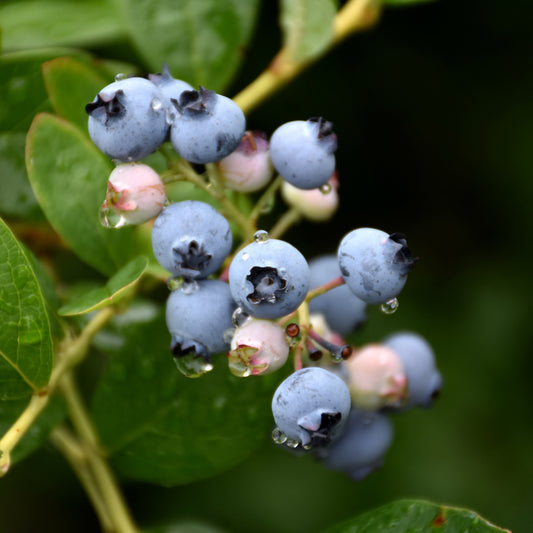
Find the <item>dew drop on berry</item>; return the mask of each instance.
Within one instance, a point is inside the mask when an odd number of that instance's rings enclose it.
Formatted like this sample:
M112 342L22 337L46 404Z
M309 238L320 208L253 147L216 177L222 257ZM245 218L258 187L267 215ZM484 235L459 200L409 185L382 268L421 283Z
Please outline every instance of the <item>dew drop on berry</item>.
M122 227L127 225L127 220L124 216L117 213L111 208L107 206L101 205L99 212L99 218L100 222L103 226L107 228L114 229Z
M385 314L390 315L396 312L399 306L399 302L397 298L393 298L380 305L380 308L381 312Z
M291 439L287 439L285 443L286 446L294 449L298 447L299 443L297 440Z
M302 448L307 451L311 450L312 449L312 445L310 444L305 444L307 445L302 445Z
M158 111L162 109L163 104L161 100L159 98L155 97L151 100L150 106L152 109L152 110L157 112Z
M117 82L122 80L126 78L126 75L123 73L119 73L115 75L114 81Z
M242 254L241 259L244 260L248 260L250 256L249 255L249 254L245 252L245 253Z
M232 340L235 333L236 329L235 327L230 327L225 330L223 334L223 339L226 344L230 344Z
M176 276L178 277L172 277L167 280L167 287L171 292L180 289L183 284L184 281L182 277Z
M185 376L191 378L197 378L209 372L214 368L210 361L206 361L203 357L199 356L194 352L179 357L175 357L174 361L179 371Z
M181 289L184 294L188 295L192 294L198 290L199 286L196 280L192 279L188 279L183 282Z
M165 121L168 126L172 126L177 116L177 111L173 108L167 108L165 112Z
M279 428L276 427L273 431L272 434L272 439L274 443L279 444L284 444L287 440L287 436L283 433L281 432Z
M249 316L241 307L237 307L233 313L232 316L232 321L235 326L238 327L242 326L248 318Z
M331 192L332 188L331 184L328 183L321 185L319 189L322 194L325 195Z
M269 235L267 231L263 230L260 230L255 233L253 238L255 243L263 243L269 240Z

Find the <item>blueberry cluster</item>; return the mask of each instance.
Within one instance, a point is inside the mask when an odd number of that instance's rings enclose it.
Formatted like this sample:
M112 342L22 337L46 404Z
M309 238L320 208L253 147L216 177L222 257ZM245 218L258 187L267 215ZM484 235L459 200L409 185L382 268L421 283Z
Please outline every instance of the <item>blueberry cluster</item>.
M244 113L233 101L201 86L197 91L185 82L172 77L165 66L162 74L117 79L102 90L87 107L89 134L98 148L116 162L101 209L102 224L114 228L154 220L151 235L154 258L169 275L166 314L171 353L178 369L187 377L199 377L214 368L216 354L226 353L230 373L242 377L273 373L292 359L294 371L280 385L272 398L275 442L308 451L330 468L342 471L358 481L379 466L392 440L392 425L387 415L417 406L428 407L443 384L432 350L425 340L413 333L398 333L378 343L356 348L344 340L366 321L367 305L379 305L384 313L393 313L414 261L404 236L371 228L355 228L341 240L336 254L320 256L309 262L293 245L279 238L290 223L302 218L317 221L327 221L337 209L339 181L335 169L336 136L331 123L321 117L287 122L274 131L269 141L264 133L246 130ZM171 203L166 196L166 183L179 180L191 182L212 197L212 204L192 199ZM278 188L289 207L288 217L280 219L270 233L257 229L257 220L274 201ZM139 161L170 141L175 152L162 179L153 169ZM244 215L232 191L250 195L265 189L255 200L255 206Z

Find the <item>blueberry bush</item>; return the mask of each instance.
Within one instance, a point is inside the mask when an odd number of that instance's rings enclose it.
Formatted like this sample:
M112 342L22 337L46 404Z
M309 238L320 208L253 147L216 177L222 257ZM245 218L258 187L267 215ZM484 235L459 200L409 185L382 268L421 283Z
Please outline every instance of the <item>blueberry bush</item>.
M254 0L135 1L129 0L52 1L42 10L36 1L5 1L0 6L0 318L0 531L160 532L293 531L495 532L527 527L531 428L527 423L527 375L524 284L529 271L514 246L528 244L511 236L517 219L527 230L527 158L519 143L493 132L513 130L515 110L488 116L484 109L501 88L482 79L482 68L452 54L466 48L460 9L425 0L281 0L276 4ZM486 31L498 29L510 49L522 42L509 36L521 21L504 16L499 27L490 1L484 8ZM457 42L445 48L442 26L458 17ZM507 171L513 192L502 194L496 176ZM457 94L473 97L475 87L484 88L468 107ZM512 385L512 407L502 393ZM449 80L470 80L468 88Z

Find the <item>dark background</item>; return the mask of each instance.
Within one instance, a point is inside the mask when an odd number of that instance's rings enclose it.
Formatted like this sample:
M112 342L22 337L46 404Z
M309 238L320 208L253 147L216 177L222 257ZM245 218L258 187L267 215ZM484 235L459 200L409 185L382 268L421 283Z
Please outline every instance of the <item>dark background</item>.
M443 394L433 409L413 411L394 418L396 439L383 469L358 485L314 463L309 457L298 458L266 441L262 449L236 469L206 481L170 490L141 484L126 484L126 494L140 523L199 517L230 532L312 532L397 498L417 497L474 509L496 523L517 532L530 530L533 499L532 348L531 238L533 187L533 132L532 3L524 1L443 1L385 12L376 28L351 38L248 116L249 127L272 132L281 122L320 115L334 122L339 140L338 167L341 184L341 209L330 225L303 224L286 235L307 257L335 250L343 234L356 227L368 226L405 233L412 251L420 258L400 298L400 311L389 317L372 308L367 326L351 339L358 344L378 340L397 329L411 329L424 335L434 347L445 382ZM14 469L5 479L0 509L21 515L17 531L46 531L46 522L53 523L52 531L95 531L99 528L80 488L60 457L47 447ZM265 0L246 62L228 94L235 94L264 69L279 46L276 3ZM108 57L109 49L94 51ZM21 496L32 491L31 502Z

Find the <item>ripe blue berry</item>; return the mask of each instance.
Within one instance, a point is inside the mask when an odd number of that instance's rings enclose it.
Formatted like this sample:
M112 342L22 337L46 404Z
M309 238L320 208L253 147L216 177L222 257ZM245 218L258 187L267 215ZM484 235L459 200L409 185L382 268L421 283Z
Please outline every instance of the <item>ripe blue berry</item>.
M156 219L152 229L152 245L155 256L160 265L173 275L188 278L204 278L218 270L229 253L232 245L232 236L230 227L227 221L215 208L201 201L187 200L170 205L164 209Z
M183 159L195 163L203 164L218 161L227 156L237 148L244 134L246 124L245 117L241 109L230 99L201 87L199 91L185 91L173 102L178 112L171 126L170 139L175 150Z
M430 407L442 388L442 377L436 366L435 354L428 342L418 334L407 332L400 332L392 335L385 339L383 344L394 351L402 361L407 379L407 401L404 406L406 408L415 406Z
M392 442L393 436L393 427L390 421L385 415L378 413L370 413L352 409L343 433L338 439L325 449L321 450L324 465L331 469L343 472L355 481L360 481L373 471L382 466L384 457Z
M225 330L232 327L232 314L235 308L227 283L219 280L207 279L186 283L169 295L166 306L166 321L171 337L171 350L180 369L179 361L188 358L187 364L196 359L200 366L205 362L211 362L211 355L226 351L229 346L224 337Z
M137 161L155 151L164 141L167 135L169 127L166 122L166 107L164 103L164 95L153 83L146 79L137 77L133 77L117 81L107 86L99 92L92 103L87 104L86 111L89 115L88 123L89 135L96 146L104 153L114 160L125 162Z
M403 235L396 233L390 235L380 230L369 228L359 228L348 233L342 240L339 246L337 255L341 272L346 284L358 298L370 304L382 304L396 297L402 289L413 266L414 262L406 241Z
M309 285L309 269L306 261L302 254L294 247L285 241L273 239L251 243L239 251L234 258L229 269L229 282L232 295L236 303L247 313L255 317L271 319L278 318L295 310L305 298Z
M319 367L310 367L296 371L283 381L277 389L272 399L272 411L277 426L280 432L289 439L304 446L324 446L336 438L342 430L350 411L350 395L348 389L343 380L331 372Z
M274 131L270 141L270 154L273 165L279 174L289 183L301 189L314 189L326 184L335 170L335 159L334 152L337 146L336 137L332 130L333 124L321 118L312 118L306 121L301 120L289 122L284 124Z
M349 287L342 285L310 300L309 308L312 313L322 313L331 329L344 336L363 324L366 319L366 303L353 294ZM310 278L310 290L323 285L342 275L335 255L331 254L317 257L309 262Z

